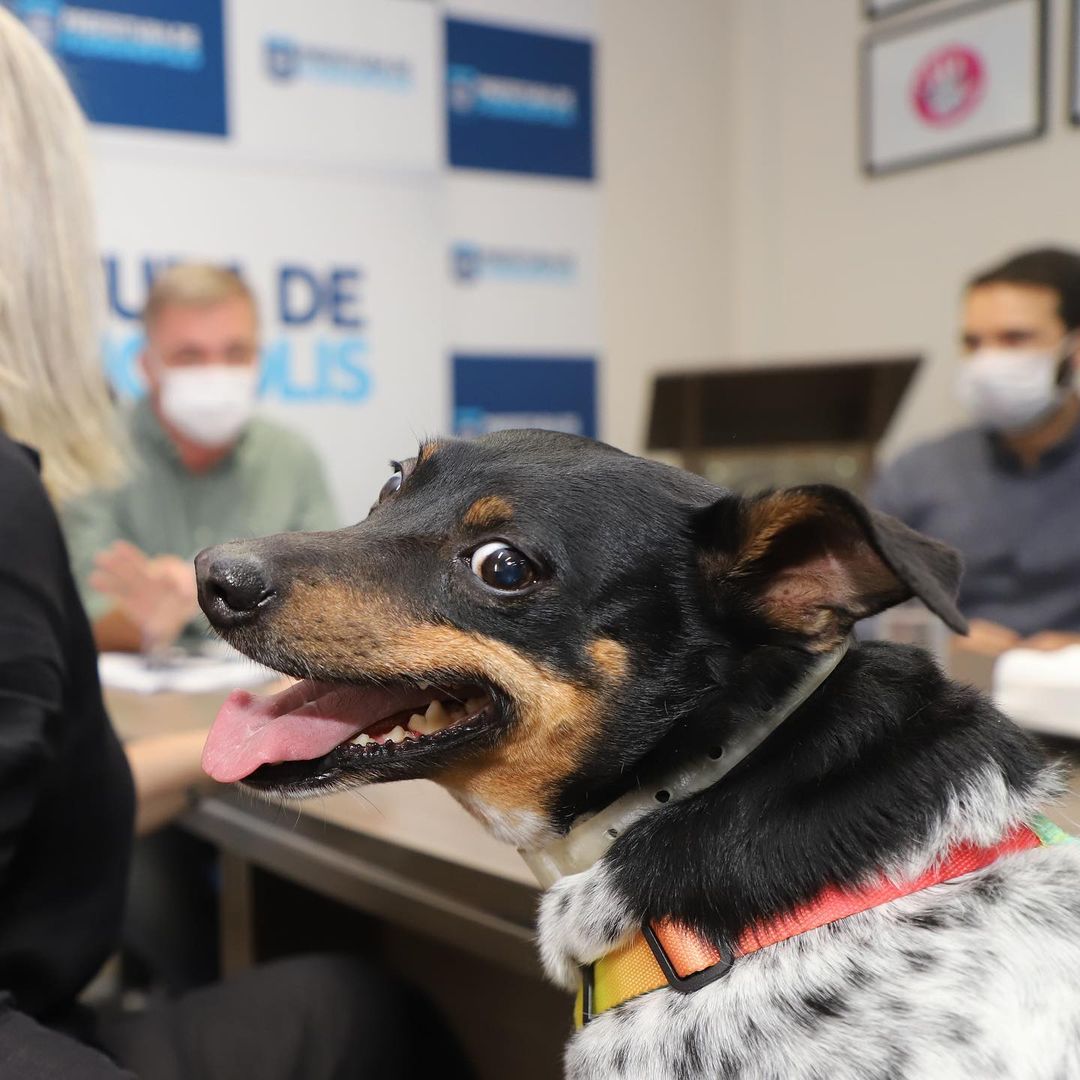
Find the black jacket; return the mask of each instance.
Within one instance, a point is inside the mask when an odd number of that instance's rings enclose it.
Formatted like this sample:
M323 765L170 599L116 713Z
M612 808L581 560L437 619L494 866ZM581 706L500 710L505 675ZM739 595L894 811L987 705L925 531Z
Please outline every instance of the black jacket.
M64 1024L78 993L117 944L132 840L134 797L125 755L110 725L101 698L93 637L75 588L57 518L39 478L35 456L0 433L0 1077L110 1076L118 1074L102 1059L44 1026Z

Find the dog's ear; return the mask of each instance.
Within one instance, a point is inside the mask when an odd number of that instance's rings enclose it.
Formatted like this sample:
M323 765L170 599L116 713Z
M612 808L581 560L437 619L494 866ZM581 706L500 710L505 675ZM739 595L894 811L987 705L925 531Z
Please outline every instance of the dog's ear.
M776 629L805 638L812 648L823 650L840 643L856 621L916 596L952 629L965 634L968 625L954 603L962 568L960 556L952 548L919 534L892 517L869 509L847 491L827 485L813 485L775 491L750 499L727 495L699 514L696 527L701 547L701 566L712 587L730 586L747 597L757 613Z

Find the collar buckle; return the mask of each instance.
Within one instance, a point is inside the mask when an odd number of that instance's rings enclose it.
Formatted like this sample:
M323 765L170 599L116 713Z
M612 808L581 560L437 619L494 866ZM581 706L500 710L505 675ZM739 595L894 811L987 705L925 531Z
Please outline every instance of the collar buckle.
M651 923L647 920L641 925L642 933L656 961L664 975L671 989L684 994L695 992L727 975L734 964L735 956L731 950L724 951L712 946L719 956L715 962L701 969L680 974L656 933Z
M595 967L593 963L580 966L581 984L581 991L580 995L581 1009L580 1027L583 1027L596 1017L595 1004Z

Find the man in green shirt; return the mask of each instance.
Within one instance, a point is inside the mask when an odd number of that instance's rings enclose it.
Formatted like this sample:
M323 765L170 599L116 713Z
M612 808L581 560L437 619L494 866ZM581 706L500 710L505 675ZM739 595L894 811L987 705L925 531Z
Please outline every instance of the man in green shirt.
M131 475L123 487L85 497L65 509L65 526L77 580L101 650L152 651L170 644L191 628L198 613L192 557L202 548L231 539L284 531L333 529L339 525L320 462L304 438L289 429L252 416L258 381L258 320L254 296L236 273L210 266L186 265L172 268L155 278L143 315L146 345L140 361L148 387L147 397L135 405L130 418L130 439L134 453Z

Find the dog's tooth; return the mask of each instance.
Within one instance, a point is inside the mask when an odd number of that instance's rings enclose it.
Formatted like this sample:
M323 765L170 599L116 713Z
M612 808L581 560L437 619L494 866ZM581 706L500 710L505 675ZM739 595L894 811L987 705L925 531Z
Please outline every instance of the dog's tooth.
M447 714L450 721L455 721L459 720L466 715L464 703L459 702L449 702L447 708Z
M405 741L406 737L405 730L401 725L397 725L387 734L387 741L390 741L399 744Z
M413 713L408 722L407 729L420 734L428 734L432 731L424 715L419 713Z
M468 699L465 704L465 711L469 716L473 716L481 712L486 706L488 699L483 696Z
M437 700L433 700L428 706L425 713L425 719L427 726L427 734L441 729L449 724L451 719L441 702Z
M419 681L418 684L419 689L424 690L430 688L431 684L426 681Z
M351 741L353 745L364 746L368 745L372 740L370 736L365 732L360 734L353 739Z

